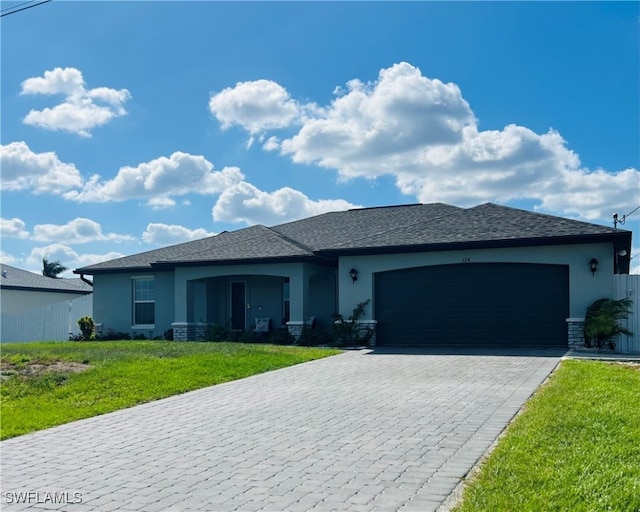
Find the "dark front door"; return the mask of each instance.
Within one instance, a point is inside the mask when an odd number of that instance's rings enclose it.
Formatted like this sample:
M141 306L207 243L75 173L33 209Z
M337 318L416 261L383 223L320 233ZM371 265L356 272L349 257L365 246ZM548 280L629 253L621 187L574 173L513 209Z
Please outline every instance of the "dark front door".
M231 284L231 328L235 330L244 330L246 326L246 286L244 281L233 281Z

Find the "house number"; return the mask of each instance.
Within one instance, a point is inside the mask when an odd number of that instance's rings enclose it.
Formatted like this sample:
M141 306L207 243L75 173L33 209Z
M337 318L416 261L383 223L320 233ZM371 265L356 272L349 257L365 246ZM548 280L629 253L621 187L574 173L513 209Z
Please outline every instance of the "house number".
M463 257L462 259L462 263L469 263L471 260L471 258L469 257Z

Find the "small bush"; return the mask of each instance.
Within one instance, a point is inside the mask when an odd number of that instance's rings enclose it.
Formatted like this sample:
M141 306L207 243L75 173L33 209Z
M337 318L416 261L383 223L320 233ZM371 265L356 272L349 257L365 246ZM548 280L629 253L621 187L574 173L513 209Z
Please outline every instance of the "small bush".
M173 330L172 328L168 328L163 334L163 339L169 341L173 341Z
M210 324L207 328L205 339L207 341L217 342L234 341L234 334L232 330L227 327L223 325L217 324Z
M115 331L109 327L106 332L96 337L97 340L104 341L130 340L132 336L127 332L121 332Z
M299 339L297 344L301 346L313 346L330 345L332 341L331 337L322 329L313 328L305 326L302 331Z
M282 327L277 329L269 335L268 343L278 345L291 345L295 344L295 338L289 331L287 327Z
M633 335L630 331L618 324L620 320L627 319L630 313L629 309L632 303L632 299L620 299L618 300L603 298L596 301L587 308L584 325L584 341L586 347L599 349L608 346L611 350L615 350L615 337L620 334Z
M95 324L93 320L90 316L85 316L76 321L82 333L83 341L89 341L95 338L94 332L95 328Z
M341 314L333 314L335 321L333 329L333 341L336 346L353 346L368 345L374 335L374 331L370 328L366 328L364 334L362 328L358 321L364 314L366 306L370 303L370 299L359 303L355 308L346 321Z

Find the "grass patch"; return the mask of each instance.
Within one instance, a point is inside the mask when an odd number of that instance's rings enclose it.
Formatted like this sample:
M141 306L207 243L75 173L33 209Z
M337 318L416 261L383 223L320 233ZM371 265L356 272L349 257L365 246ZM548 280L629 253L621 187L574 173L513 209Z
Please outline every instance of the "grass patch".
M592 512L605 511L640 512L640 366L568 360L555 372L549 382L538 391L528 403L524 411L515 421L465 490L462 504L455 508L455 512L488 511L553 511Z
M2 362L7 371L0 384L0 439L8 438L201 388L336 354L339 350L232 343L213 343L150 341L114 341L82 343L58 342L2 344Z

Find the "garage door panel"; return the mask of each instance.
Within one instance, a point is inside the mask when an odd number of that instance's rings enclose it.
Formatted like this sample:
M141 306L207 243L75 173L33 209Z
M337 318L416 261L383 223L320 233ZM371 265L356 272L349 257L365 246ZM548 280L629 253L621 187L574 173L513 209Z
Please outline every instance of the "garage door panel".
M512 264L487 263L423 267L378 273L375 277L375 312L377 321L377 343L389 345L436 345L445 344L468 345L566 345L566 326L565 319L568 315L568 267L558 265Z

